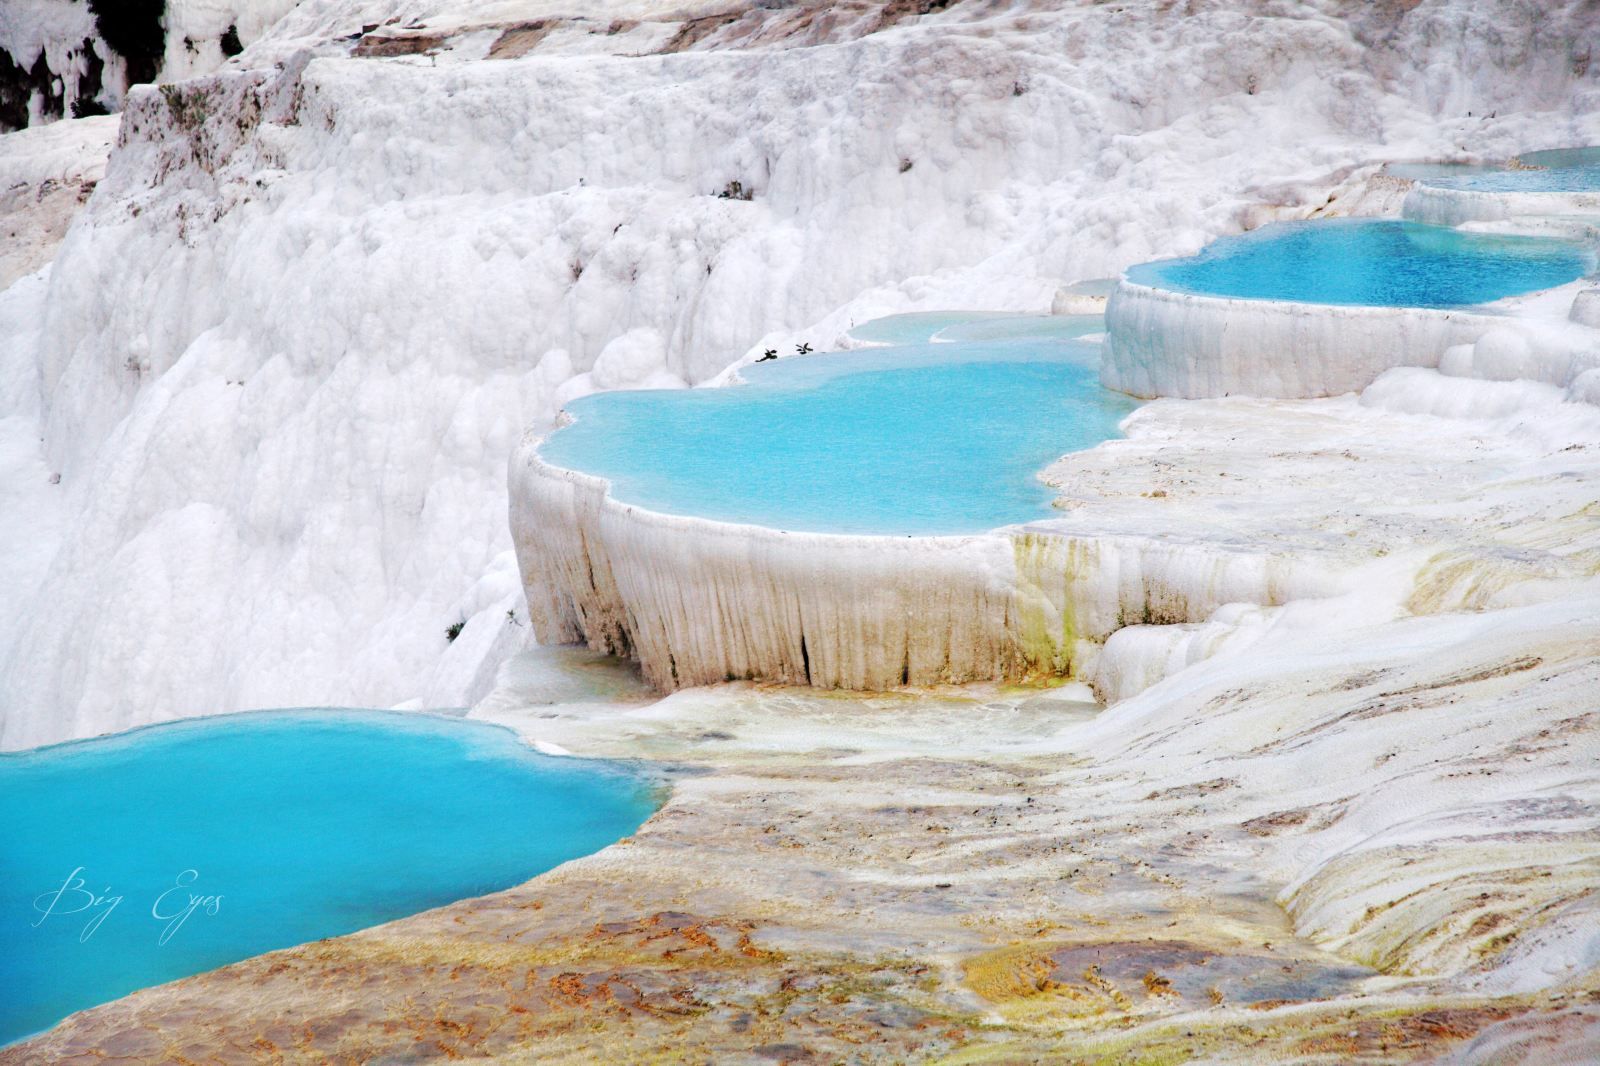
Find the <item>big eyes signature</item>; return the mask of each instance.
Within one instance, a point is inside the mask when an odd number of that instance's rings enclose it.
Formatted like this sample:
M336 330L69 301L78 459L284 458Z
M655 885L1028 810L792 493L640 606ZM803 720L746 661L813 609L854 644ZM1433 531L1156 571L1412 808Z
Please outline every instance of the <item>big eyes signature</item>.
M33 908L38 916L31 924L35 929L51 917L84 916L78 939L80 943L87 942L111 913L125 901L122 895L113 893L109 885L99 892L90 890L82 866L74 869L57 888L40 894L33 901ZM194 891L200 875L196 869L185 869L177 875L172 886L157 896L150 909L150 916L162 925L157 943L164 946L196 912L212 916L220 912L223 895Z

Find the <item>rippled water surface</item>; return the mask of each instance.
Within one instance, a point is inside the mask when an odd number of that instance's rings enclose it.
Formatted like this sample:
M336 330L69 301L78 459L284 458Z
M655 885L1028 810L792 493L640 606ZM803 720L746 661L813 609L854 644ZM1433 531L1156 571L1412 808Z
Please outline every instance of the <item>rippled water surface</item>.
M633 832L655 807L655 791L641 779L612 766L537 755L504 728L454 719L373 711L307 710L218 716L0 757L0 1043L46 1028L67 1014L134 991L275 949L356 930L519 883L567 860L593 852Z
M1595 269L1594 254L1582 245L1555 239L1484 234L1398 221L1332 220L1269 225L1241 236L1219 240L1194 257L1145 263L1127 271L1131 282L1207 295L1334 304L1441 308L1467 306L1566 284Z
M743 386L671 392L615 392L587 397L567 407L577 421L548 437L540 452L550 463L610 478L615 499L659 511L790 530L891 535L972 533L1050 515L1054 494L1036 476L1057 457L1110 439L1136 402L1098 385L1098 346L1066 339L1099 327L1101 319L985 317L964 323L945 318L893 323L885 335L912 328L925 336L951 332L988 338L779 359L745 368Z

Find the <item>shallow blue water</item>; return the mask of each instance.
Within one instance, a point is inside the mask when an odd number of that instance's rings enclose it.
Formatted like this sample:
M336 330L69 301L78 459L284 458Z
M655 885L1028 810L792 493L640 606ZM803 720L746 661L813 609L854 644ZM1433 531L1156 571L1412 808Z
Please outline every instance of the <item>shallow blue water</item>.
M615 499L654 510L783 529L842 533L928 535L976 532L1048 516L1053 495L1035 476L1058 456L1108 440L1137 402L1099 387L1097 348L1090 344L1035 338L974 343L931 344L778 360L747 367L745 386L672 392L616 392L587 397L568 406L578 422L552 434L540 448L548 462L610 478Z
M1535 167L1554 168L1600 166L1600 146L1579 146L1539 150L1521 153L1519 157L1524 164Z
M506 729L475 722L373 711L257 712L197 720L0 757L0 1042L18 1039L82 1008L266 951L356 930L457 900L513 886L568 859L594 852L633 832L655 807L645 781L609 765L539 756ZM191 896L221 896L183 917ZM91 907L87 892L106 898Z
M1600 191L1600 164L1593 165L1556 167L1527 170L1496 170L1477 173L1433 177L1423 183L1443 188L1487 192L1525 192Z
M1496 192L1600 191L1600 147L1543 150L1525 153L1520 157L1523 163L1535 168L1513 170L1497 167L1466 169L1453 173L1446 172L1421 176L1425 184L1454 189Z
M1104 331L1104 315L1095 315L999 316L954 323L940 330L934 335L933 340L940 343L1045 338L1072 339Z
M1595 269L1594 253L1578 244L1546 238L1488 235L1398 221L1328 220L1270 225L1244 235L1219 240L1192 258L1159 261L1135 266L1126 275L1133 282L1182 291L1232 297L1302 301L1327 304L1432 307L1466 306L1565 284Z
M1496 164L1424 163L1398 163L1386 165L1384 172L1391 176L1443 188L1495 192L1584 191L1600 190L1600 147L1543 150L1523 153L1519 159L1531 169L1512 169Z
M912 346L934 342L1022 339L1071 339L1103 330L1103 315L1035 315L1005 312L937 311L899 314L868 321L852 328L849 335L857 342L876 345Z
M852 327L849 333L854 340L866 344L903 346L928 343L940 332L953 326L989 320L1016 317L1001 312L945 311L899 313L871 320Z
M1450 163L1439 162L1435 163L1389 163L1382 168L1385 175L1399 179L1434 184L1437 179L1450 179L1501 171L1503 166L1487 164Z

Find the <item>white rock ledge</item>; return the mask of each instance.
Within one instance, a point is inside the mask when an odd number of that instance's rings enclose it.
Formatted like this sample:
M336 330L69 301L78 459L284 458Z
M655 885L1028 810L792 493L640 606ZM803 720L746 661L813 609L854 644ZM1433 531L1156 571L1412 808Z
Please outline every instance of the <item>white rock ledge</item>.
M1225 603L1275 604L1338 592L1340 580L1323 559L1161 535L1083 534L1017 527L969 536L867 536L790 532L661 513L616 501L606 479L548 464L536 452L542 438L530 433L512 456L509 476L511 526L536 637L543 643L575 643L638 660L648 682L664 691L740 678L860 690L1058 675L1087 676L1106 637L1128 624L1201 622Z
M1493 191L1454 189L1418 184L1407 195L1402 206L1402 216L1411 221L1452 227L1472 223L1502 222L1514 219L1557 218L1568 216L1593 216L1600 213L1600 191Z
M1201 295L1143 285L1123 279L1113 292L1107 310L1107 339L1101 366L1103 385L1139 397L1209 398L1236 395L1288 399L1332 396L1363 389L1388 369L1404 366L1436 367L1447 348L1470 343L1489 330L1507 323L1507 317L1474 310L1338 305Z

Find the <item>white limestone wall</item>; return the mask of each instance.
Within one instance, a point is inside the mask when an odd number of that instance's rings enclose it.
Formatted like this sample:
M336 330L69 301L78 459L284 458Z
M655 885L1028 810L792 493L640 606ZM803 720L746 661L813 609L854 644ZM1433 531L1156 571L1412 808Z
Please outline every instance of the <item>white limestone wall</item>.
M28 523L16 551L49 556L37 586L1 583L0 670L0 747L24 747L196 713L314 703L449 706L472 702L504 643L521 639L522 593L505 518L506 462L524 426L542 426L611 342L638 328L659 332L673 374L701 383L762 348L816 345L878 315L946 307L1041 312L1061 283L1200 248L1246 222L1346 210L1358 180L1344 175L1379 142L1388 157L1426 159L1457 152L1466 111L1475 152L1506 157L1534 143L1600 143L1600 65L1571 61L1594 21L1585 7L1436 0L1414 7L1289 0L1264 19L1255 0L1179 5L960 4L861 38L846 20L742 0L664 4L659 0L307 0L273 24L221 73L135 103L106 175L61 247L35 322L0 339L0 351L40 385L14 440L44 477L60 472L61 524ZM573 22L521 59L483 59L485 35L544 14L642 23L613 37ZM452 33L440 56L352 57L353 36L395 18L381 33ZM687 53L644 55L688 13L746 13ZM261 12L278 0L172 0L199 45L201 9ZM755 191L751 202L716 198L730 178ZM0 21L35 2L0 0Z
M1456 226L1477 222L1501 222L1519 218L1547 218L1574 215L1592 215L1600 213L1600 191L1501 192L1443 188L1419 184L1407 194L1402 206L1403 218L1433 225Z
M611 498L608 480L547 464L536 452L541 438L530 434L515 453L510 470L511 526L535 633L542 643L575 643L637 659L650 683L665 690L740 678L859 690L1074 674L1086 677L1108 635L1130 624L1200 622L1228 603L1272 604L1338 592L1342 577L1315 558L1155 536L1085 536L1028 527L955 537L854 536L790 532L663 514Z
M1436 367L1447 348L1468 343L1505 321L1503 317L1471 311L1312 304L1292 301L1240 299L1192 294L1142 285L1123 279L1114 291L1107 309L1107 336L1100 377L1105 386L1140 397L1200 398L1245 395L1268 398L1315 398L1361 390L1385 371L1400 366Z
M607 480L548 465L536 456L537 438L524 444L511 469L511 525L536 634L542 643L584 641L594 649L635 656L651 684L663 689L750 678L838 688L870 689L1015 676L1025 671L1009 621L1015 570L1009 541L1001 536L891 538L793 533L657 513L610 498Z

